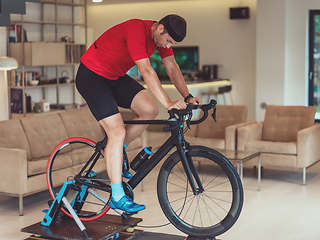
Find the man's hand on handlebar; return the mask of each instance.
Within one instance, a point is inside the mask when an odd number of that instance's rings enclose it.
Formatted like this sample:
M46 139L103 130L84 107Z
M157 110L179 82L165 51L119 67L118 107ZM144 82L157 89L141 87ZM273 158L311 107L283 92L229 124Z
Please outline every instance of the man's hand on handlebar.
M201 98L199 97L193 97L188 99L188 104L199 105L202 103Z
M174 101L169 104L168 109L168 110L173 109L185 109L187 107L186 103L182 100L176 100L178 101Z
M176 100L178 101L174 101L169 104L168 110L175 108L176 109L186 109L187 105L183 100ZM188 104L196 105L200 105L201 103L201 98L197 97L193 97L188 99Z

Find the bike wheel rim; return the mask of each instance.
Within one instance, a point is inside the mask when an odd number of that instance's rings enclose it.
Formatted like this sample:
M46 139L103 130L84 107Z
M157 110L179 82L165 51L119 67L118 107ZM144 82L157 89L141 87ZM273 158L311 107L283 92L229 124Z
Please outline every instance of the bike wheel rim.
M63 149L66 144L78 143L82 143L87 145L93 148L96 144L95 142L89 139L85 138L70 138L65 140L58 144L52 152L49 158L49 160L47 166L47 178L46 178L49 191L50 195L53 200L55 200L55 197L56 193L52 184L51 185L52 180L52 176L50 170L52 167L52 165L56 156L59 152L59 151ZM81 221L93 221L101 217L106 214L109 211L110 207L108 203L101 211L98 211L98 214L92 214L88 217L79 217ZM72 215L62 207L61 210L64 213L68 216L72 218ZM109 203L109 198L108 201Z
M195 229L193 226L184 221L180 217L172 207L171 204L163 204L168 198L167 188L165 184L165 192L162 191L163 196L159 195L160 204L170 222L183 232L190 235L194 233L194 236L202 237L215 236L219 235L228 230L235 222L239 216L242 208L243 199L243 195L242 186L240 180L237 176L233 176L236 181L232 186L234 194L233 194L231 207L232 211L229 210L226 218L216 225L211 226L207 228L205 227ZM163 167L163 173L165 177L160 180L166 181L172 169L177 164L178 160L177 161L178 154L174 155L173 153L167 160ZM193 150L189 151L190 154L194 154L198 156L202 153L202 157L211 158L213 157L212 152L219 154L220 159L222 155L211 149L203 147L192 147ZM162 183L158 181L158 191L163 188ZM229 163L231 165L223 167L231 167L233 168L232 173L233 173L234 168L226 159L225 163ZM211 151L211 154L207 155L208 151ZM219 228L220 225L223 226Z

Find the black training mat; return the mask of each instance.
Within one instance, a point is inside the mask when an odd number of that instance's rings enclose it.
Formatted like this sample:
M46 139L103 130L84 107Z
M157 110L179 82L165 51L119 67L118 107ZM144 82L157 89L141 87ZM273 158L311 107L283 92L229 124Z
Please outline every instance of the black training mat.
M143 220L140 218L131 218L127 220L123 220L121 216L111 215L108 214L95 221L89 222L83 222L91 238L95 240L105 239L112 236L117 233L124 232L128 228L136 225ZM74 240L86 239L72 218L64 218L62 219L58 219L55 224L49 227L42 226L40 222L34 224L24 228L20 231L35 234L48 239ZM129 238L123 238L124 239L131 239ZM121 238L117 238L120 240Z

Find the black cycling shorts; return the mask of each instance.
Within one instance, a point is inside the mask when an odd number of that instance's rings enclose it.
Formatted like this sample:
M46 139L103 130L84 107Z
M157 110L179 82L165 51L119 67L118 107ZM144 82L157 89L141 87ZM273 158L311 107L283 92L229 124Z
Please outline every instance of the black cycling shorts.
M133 99L135 95L139 92L145 88L128 75L126 75L116 80L110 80L99 75L87 68L84 64L80 63L79 69L78 69L76 77L76 86L78 90L81 95L85 100L94 116L98 121L105 118L115 114L119 113L118 106L125 108L130 108Z

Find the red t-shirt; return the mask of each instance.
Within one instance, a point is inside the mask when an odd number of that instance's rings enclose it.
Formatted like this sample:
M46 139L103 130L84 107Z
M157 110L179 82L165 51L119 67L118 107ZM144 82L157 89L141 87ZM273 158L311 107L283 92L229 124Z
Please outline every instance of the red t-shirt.
M115 80L124 75L135 65L135 61L150 57L154 52L157 49L162 59L173 54L172 48L164 48L156 46L152 38L151 27L154 22L150 20L132 19L119 24L105 31L90 47L81 58L81 62L88 68L98 74L110 80Z

